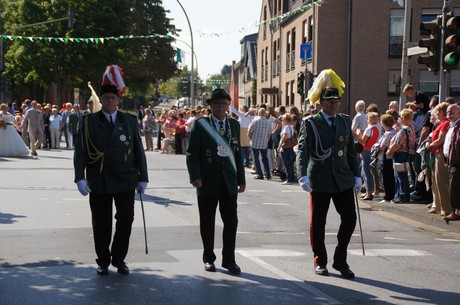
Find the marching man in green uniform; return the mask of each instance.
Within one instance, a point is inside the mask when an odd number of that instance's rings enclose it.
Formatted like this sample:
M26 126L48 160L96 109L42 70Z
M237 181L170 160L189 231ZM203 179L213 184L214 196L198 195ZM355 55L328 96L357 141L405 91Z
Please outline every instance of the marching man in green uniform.
M120 274L128 274L129 270L124 260L128 252L129 242L134 215L134 201L135 189L140 193L144 193L148 182L147 165L136 118L117 109L119 101L119 89L111 84L105 84L101 87L100 96L102 110L85 115L82 120L76 144L74 156L75 182L81 194L85 196L89 194L89 201L91 210L93 231L98 268L96 272L100 275L107 275L110 262ZM116 228L112 244L112 212L113 200L116 207Z
M358 157L354 147L351 129L351 120L349 116L337 113L340 103L340 97L336 88L330 87L322 90L320 100L322 109L317 115L304 119L299 135L297 159L297 168L300 185L306 192L310 192L310 240L314 256L315 273L319 275L329 275L326 267L328 260L325 244L325 230L326 220L331 198L341 218L341 224L337 235L338 243L334 255L333 268L339 271L344 278L354 278L354 274L350 269L347 263L347 248L356 224L356 215L354 197L354 191L361 189L361 179L360 175Z
M231 274L238 274L242 271L235 261L235 248L238 219L237 214L237 194L245 191L245 175L240 145L240 127L238 121L227 117L231 97L222 89L215 89L207 102L212 108L212 116L198 119L195 123L189 135L188 145L186 155L187 165L191 183L197 190L198 204L200 219L200 229L204 250L203 255L204 269L213 273L216 269L214 263L216 256L214 251L215 214L218 204L224 227L223 234L222 267L226 268Z

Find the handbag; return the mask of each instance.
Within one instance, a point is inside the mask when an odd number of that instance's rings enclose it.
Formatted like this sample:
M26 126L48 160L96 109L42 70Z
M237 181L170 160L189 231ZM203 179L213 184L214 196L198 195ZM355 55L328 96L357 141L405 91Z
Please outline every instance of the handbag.
M358 154L362 153L364 147L361 143L357 142L354 143L355 149L355 150Z
M298 144L297 138L294 130L294 135L283 142L281 146L283 148L292 148Z
M297 143L297 139L296 137L292 137L290 138L289 138L282 143L281 147L284 148L292 148L297 145L298 141Z

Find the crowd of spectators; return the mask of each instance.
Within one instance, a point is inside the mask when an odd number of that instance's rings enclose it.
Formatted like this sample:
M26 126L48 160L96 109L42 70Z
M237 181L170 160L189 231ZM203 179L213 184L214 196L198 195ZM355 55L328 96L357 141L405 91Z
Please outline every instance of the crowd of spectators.
M37 149L61 149L61 142L65 142L65 149L73 150L74 145L79 128L80 118L84 113L92 111L92 102L88 103L87 109L82 111L79 105L68 102L63 104L63 106L60 110L57 105L53 105L49 103L45 103L41 104L34 100L26 99L20 106L15 103L8 104L9 111L15 118L15 127L17 131L21 136L25 144L31 149L31 136L28 130L27 112L32 109L39 111L43 117L33 124L40 124L39 128L42 132L39 133L36 143Z
M458 166L452 158L452 151L458 140L453 130L458 129L460 114L460 105L452 98L448 98L444 101L440 101L436 95L430 99L427 95L408 84L404 87L403 92L409 100L401 110L397 101L392 101L384 114L380 115L376 104L371 104L366 109L364 101L358 101L355 105L356 114L353 120L352 128L357 146L363 148L360 152L362 176L365 183L362 192L362 200L373 200L381 197L381 202L390 201L394 203L405 203L414 202L427 203L428 213L435 213L445 217L446 221L460 219L460 212L457 208L453 199L456 190L454 186L453 173Z
M277 108L264 104L251 107L241 106L238 110L231 105L228 115L239 121L240 125L240 132L241 148L245 167L251 168L255 179L271 179L274 174L280 177L283 185L290 185L298 182L295 176L295 163L296 139L294 146L289 138L297 139L302 117L316 112L315 107L309 107L308 111L302 115L297 107L291 107L288 112L284 106ZM143 128L147 143L150 129L158 135L156 149L147 144L148 150L158 150L162 153L184 154L186 149L188 134L193 126L194 120L211 115L210 107L198 106L192 107L185 106L181 108L174 107L169 110L163 109L158 115L146 111L143 121Z

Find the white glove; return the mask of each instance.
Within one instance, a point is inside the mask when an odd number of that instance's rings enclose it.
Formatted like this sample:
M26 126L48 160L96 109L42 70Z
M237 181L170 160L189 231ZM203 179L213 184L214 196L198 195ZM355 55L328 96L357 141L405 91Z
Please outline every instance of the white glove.
M298 180L300 185L305 192L312 192L312 189L310 185L310 181L308 176L303 176Z
M86 180L80 180L76 182L78 190L83 196L87 196L91 191L87 185L87 184Z
M360 177L355 177L355 180L353 188L354 191L360 192L362 188L362 178Z
M145 190L147 187L147 182L141 181L139 181L136 190L137 188L137 192L141 194L144 194Z

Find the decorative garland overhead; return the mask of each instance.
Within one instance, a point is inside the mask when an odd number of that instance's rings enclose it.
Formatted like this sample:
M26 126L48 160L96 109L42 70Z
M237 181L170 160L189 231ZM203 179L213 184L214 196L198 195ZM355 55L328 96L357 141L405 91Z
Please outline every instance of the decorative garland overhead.
M52 42L61 43L59 42L68 43L94 43L96 44L103 43L106 41L112 40L117 41L127 39L141 39L162 38L175 40L175 37L169 35L154 34L150 35L142 35L138 36L134 35L124 35L117 37L102 37L86 38L52 37L42 37L28 36L6 35L1 36L3 39L16 40L28 40L32 42L39 41Z
M238 30L238 32L243 33L254 27L258 27L261 25L266 24L277 21L281 21L286 18L292 16L301 12L307 11L311 8L315 6L320 6L322 5L327 1L323 0L318 0L307 4L303 5L298 8L285 13L274 17L270 19L264 20L260 22L253 24L244 26ZM207 33L200 31L198 31L200 37L219 37L223 35L232 33L233 32L217 33Z
M116 41L128 39L143 39L162 38L176 40L176 38L170 35L154 34L150 35L123 35L116 37L96 37L84 38L62 37L39 37L29 36L7 35L2 36L3 39L16 40L28 40L32 42L39 41L62 43L93 43L97 44L112 40ZM253 24L241 27L237 32L243 33L247 31L251 28L277 21L280 21L286 18L307 10L315 6L322 6L326 1L324 0L319 0L303 5L298 8L266 20ZM217 33L206 33L198 30L200 37L219 37L223 35L232 33L233 32Z

